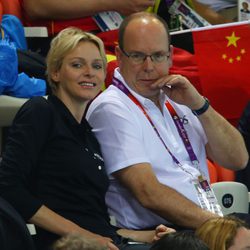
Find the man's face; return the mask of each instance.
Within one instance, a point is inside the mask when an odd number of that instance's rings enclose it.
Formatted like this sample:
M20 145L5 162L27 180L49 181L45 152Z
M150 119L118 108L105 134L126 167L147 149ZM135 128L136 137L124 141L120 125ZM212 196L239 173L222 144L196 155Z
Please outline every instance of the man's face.
M172 53L169 49L168 37L163 25L156 19L144 19L140 18L134 20L129 23L125 31L124 38L124 44L123 51L119 48L116 49L120 71L128 85L135 91L141 95L152 100L158 97L160 89L154 90L150 87L155 81L164 76L168 75L172 60ZM149 56L140 63L136 63L132 58L125 55L125 54L130 55L135 52L143 53L147 55L151 55L156 53L156 55L165 55L163 62L153 62Z

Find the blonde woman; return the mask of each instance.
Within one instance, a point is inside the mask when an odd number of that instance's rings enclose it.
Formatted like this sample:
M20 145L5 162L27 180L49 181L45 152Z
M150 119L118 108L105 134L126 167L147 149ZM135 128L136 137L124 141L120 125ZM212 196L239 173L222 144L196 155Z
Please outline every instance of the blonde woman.
M239 219L235 217L229 216L224 217L211 219L202 224L196 231L196 235L208 245L210 250L240 250L238 249L245 250L250 249L250 231L245 223Z

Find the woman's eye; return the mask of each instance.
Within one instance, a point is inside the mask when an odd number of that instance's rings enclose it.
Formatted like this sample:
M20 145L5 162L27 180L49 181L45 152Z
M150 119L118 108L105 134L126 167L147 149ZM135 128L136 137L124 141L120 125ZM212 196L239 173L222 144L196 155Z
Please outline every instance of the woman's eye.
M103 65L101 64L94 64L93 67L95 69L102 69L103 67Z
M72 63L72 67L77 68L79 68L83 65L80 63Z

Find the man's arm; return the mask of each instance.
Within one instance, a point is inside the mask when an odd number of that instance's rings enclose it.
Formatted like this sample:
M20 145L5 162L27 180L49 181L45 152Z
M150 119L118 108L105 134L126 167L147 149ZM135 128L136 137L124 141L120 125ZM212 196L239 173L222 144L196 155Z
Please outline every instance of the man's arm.
M152 169L150 164L146 163L139 163L118 171L113 174L126 188L128 188L140 203L142 206L150 210L169 221L173 223L184 227L191 228L195 229L208 219L218 216L214 214L203 210L198 206L173 189L160 183L157 179Z
M224 17L223 16L212 9L207 5L200 3L196 0L192 0L193 5L196 12L210 23L214 25L214 24L218 24L225 23L233 22L233 20L228 19Z
M224 118L210 106L203 114L198 116L207 137L208 141L206 148L208 156L217 163L227 168L234 170L239 170L244 169L248 161L248 153L243 138L237 129L235 128ZM204 98L189 81L188 79L180 75L168 75L156 81L156 82L152 88L162 88L165 93L169 98L178 103L186 106L193 110L198 110L203 106L205 102Z
M247 165L248 159L248 155L243 138L237 129L235 128L210 106L208 110L203 114L198 117L202 125L208 139L208 143L206 147L207 153L209 158L210 158L219 164L227 168L234 170L239 170L243 169Z
M108 11L116 11L123 15L128 15L135 12L142 11L146 10L149 6L154 6L154 1L148 0L115 0L117 1L109 0L52 0L54 1L48 0L24 0L24 8L27 13L31 18L36 19L66 19L79 18L87 16L91 16L99 12Z

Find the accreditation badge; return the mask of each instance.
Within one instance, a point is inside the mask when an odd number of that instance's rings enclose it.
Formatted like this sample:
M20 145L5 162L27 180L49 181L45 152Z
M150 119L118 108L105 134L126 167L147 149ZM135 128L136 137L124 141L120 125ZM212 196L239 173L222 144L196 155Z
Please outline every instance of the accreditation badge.
M223 214L220 205L219 205L216 197L207 179L201 175L200 175L197 180L194 181L194 185L196 189L197 193L198 200L202 209L206 210L219 215L222 216L223 216Z
M112 11L107 11L105 12L101 12L93 16L94 19L96 23L103 32L109 31L112 30L118 29L123 19L123 18L118 12Z

